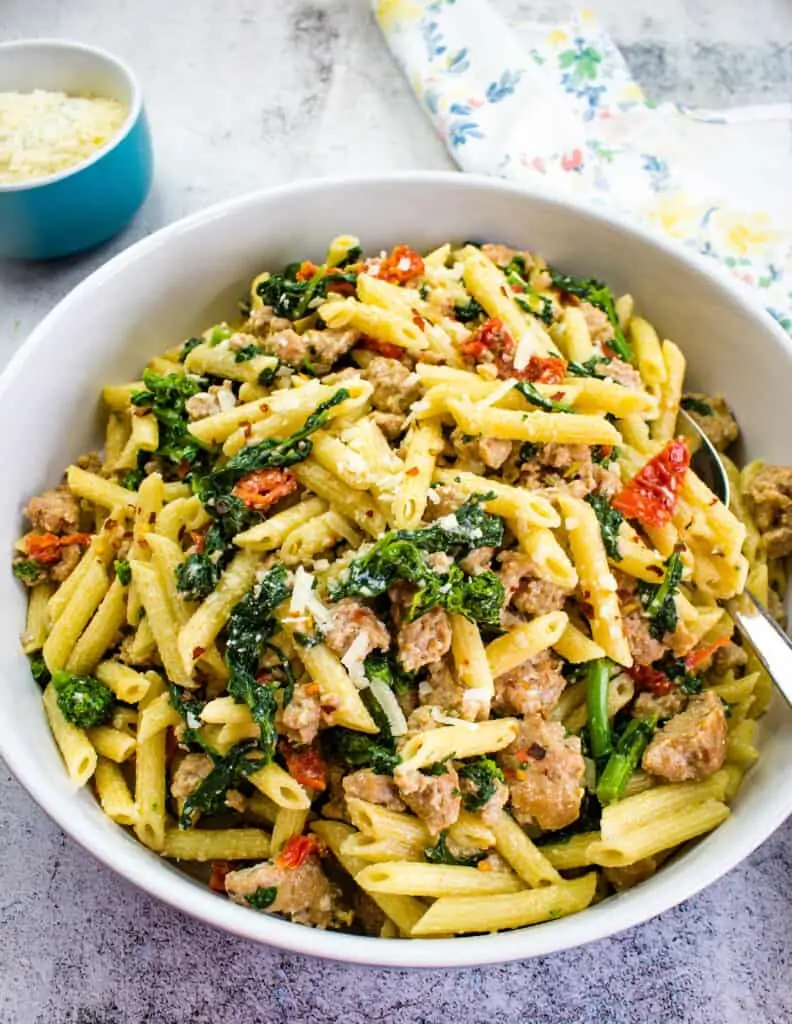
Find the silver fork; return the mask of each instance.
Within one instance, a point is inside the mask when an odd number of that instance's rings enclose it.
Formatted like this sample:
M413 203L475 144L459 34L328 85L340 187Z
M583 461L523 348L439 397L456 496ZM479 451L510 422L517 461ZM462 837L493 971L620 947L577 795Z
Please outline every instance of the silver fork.
M762 664L787 702L792 707L792 642L768 611L750 591L745 590L746 601L732 600L727 606L730 614L741 633L751 646ZM696 422L682 409L679 414L686 428L701 438L701 444L693 455L691 463L694 470L720 500L728 506L730 494L728 477L724 466L717 451Z

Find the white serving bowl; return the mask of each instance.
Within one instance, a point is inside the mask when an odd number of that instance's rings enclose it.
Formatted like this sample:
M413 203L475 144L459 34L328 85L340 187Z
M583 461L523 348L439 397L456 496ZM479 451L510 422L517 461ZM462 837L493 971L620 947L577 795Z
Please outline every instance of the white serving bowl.
M618 292L630 290L639 311L682 347L689 360L691 387L729 396L745 434L745 455L784 463L790 460L792 344L779 327L711 266L630 225L566 202L544 198L514 184L453 174L415 173L366 180L316 181L249 195L211 208L164 229L122 253L83 282L46 317L12 361L0 381L0 452L5 496L0 513L0 549L9 555L22 526L21 511L27 498L56 483L69 460L101 444L98 392L105 383L133 380L150 357L230 313L255 273L302 257L320 260L331 237L343 233L358 234L368 252L406 242L423 251L445 240L493 240L538 251L562 270L606 280ZM298 952L351 962L401 966L459 966L511 960L549 953L607 936L644 921L692 895L736 865L779 826L792 809L792 712L778 700L761 724L761 759L748 775L727 823L643 884L572 917L500 935L442 940L387 940L318 931L237 906L216 895L146 849L105 817L87 790L75 792L68 781L45 720L38 691L18 644L26 607L23 589L8 571L0 573L0 672L3 678L6 727L0 731L0 752L19 781L66 832L118 873L171 905L235 934Z

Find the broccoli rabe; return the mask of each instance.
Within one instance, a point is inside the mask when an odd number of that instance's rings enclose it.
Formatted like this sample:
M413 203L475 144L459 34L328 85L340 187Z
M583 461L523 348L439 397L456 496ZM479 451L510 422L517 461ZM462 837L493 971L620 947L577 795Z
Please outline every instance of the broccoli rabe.
M182 593L187 600L198 601L204 600L215 588L219 580L220 572L218 563L205 554L201 553L194 553L189 555L185 561L176 567L176 583L178 591Z
M465 779L475 787L475 791L464 793L462 799L464 807L471 812L476 812L480 810L486 805L496 792L498 782L504 782L504 774L494 760L482 756L478 760L463 764L458 767L458 772L460 779Z
M98 680L93 677L85 675L74 675L65 671L58 670L53 673L52 680L56 691L58 707L69 722L81 728L89 728L106 722L111 715L115 698L113 692Z

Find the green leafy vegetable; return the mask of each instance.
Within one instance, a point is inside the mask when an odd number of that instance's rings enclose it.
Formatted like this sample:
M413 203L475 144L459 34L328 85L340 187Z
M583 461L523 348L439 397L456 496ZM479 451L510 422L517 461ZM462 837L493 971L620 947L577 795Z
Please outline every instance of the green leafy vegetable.
M169 682L169 705L178 712L184 722L184 729L183 738L184 742L197 744L207 751L211 749L205 742L200 732L203 726L199 715L207 702L185 696L184 691L176 684Z
M175 571L177 590L182 593L187 600L196 601L203 601L216 588L220 575L219 563L203 553L193 553L188 556L185 561L177 566Z
M527 279L528 274L524 258L518 254L510 262L505 271L506 280L512 287L512 297L519 307L537 318L547 326L551 326L554 321L552 300L539 294L532 288Z
M310 649L322 643L325 638L318 630L310 634L306 634L295 630L293 633L293 637L296 643L305 649Z
M81 728L89 728L106 722L111 716L115 697L112 691L98 680L88 675L74 675L66 671L58 670L53 673L52 678L57 697L57 704L67 721Z
M596 355L583 362L570 361L567 365L567 374L580 377L596 377L601 379L601 375L596 372L598 366L609 363L609 361L606 357Z
M327 268L319 267L314 275L308 280L298 280L297 275L301 267L301 263L291 263L279 274L271 274L257 285L256 291L265 304L272 306L275 315L292 320L300 319L312 310L316 300L326 298L329 284L337 283L356 284L357 276L353 271L344 274L341 263L337 268Z
M714 410L708 403L692 395L686 395L681 398L680 404L682 408L690 412L694 412L701 416L710 417L714 415Z
M191 351L204 343L204 339L201 337L191 337L184 342L178 356L180 362L184 362Z
M676 629L678 618L675 598L682 577L683 569L680 553L675 550L664 564L665 572L663 580L658 584L653 584L643 581L638 581L638 592L646 615L651 619L650 632L655 639L662 640L666 633L671 633Z
M480 504L488 495L471 497L454 514L441 518L430 526L415 531L401 530L387 532L367 554L351 562L344 578L331 586L331 599L337 600L347 596L377 597L398 580L407 580L419 587L408 614L409 620L438 604L471 617L482 615L475 621L490 621L496 626L493 603L503 587L494 573L484 573L477 577L466 577L456 565L451 566L448 573L435 573L424 556L428 553L443 551L463 554L482 546L500 546L503 538L503 520L484 511Z
M398 695L402 695L410 691L414 684L416 674L406 672L398 665L394 659L385 654L377 652L369 655L364 662L364 674L371 682L378 681L383 682Z
M457 304L454 308L454 314L457 320L463 323L469 323L485 315L484 309L480 305L475 299L471 298L467 304Z
M551 270L550 274L553 285L563 292L574 295L604 311L613 326L614 336L608 343L609 348L621 358L630 363L634 361L633 351L620 327L611 290L601 282L593 278L587 279L573 277Z
M251 906L259 910L263 910L272 905L277 897L277 887L272 886L270 887L258 887L255 892L245 897L245 901Z
M689 672L683 658L677 658L669 651L658 661L652 666L664 674L687 695L694 695L702 691L702 683L700 678Z
M117 579L123 586L127 586L131 583L132 575L129 561L125 559L114 560L114 569Z
M570 404L563 402L554 400L541 394L533 383L529 381L517 381L515 385L515 389L520 392L528 402L546 411L572 413L576 412Z
M467 857L455 855L448 847L447 830L441 830L435 845L425 848L424 855L427 861L434 864L439 864L474 867L488 855L483 850Z
M260 348L256 345L251 343L236 351L235 356L235 362L238 363L249 361L262 353Z
M237 701L248 705L253 719L259 728L263 755L267 762L272 759L277 741L277 733L274 720L277 707L275 695L276 685L258 681L256 677L259 660L266 644L278 627L273 611L290 595L286 572L282 565L276 565L269 570L234 608L229 618L226 648L226 662L231 672L227 690Z
M214 347L218 345L222 342L228 340L234 333L227 323L223 322L214 326L209 333L208 343L210 347Z
M238 480L252 472L265 468L289 466L308 458L314 445L309 436L326 425L330 410L349 398L349 391L340 387L330 398L320 404L308 418L302 427L284 440L272 438L244 447L224 465L201 479L198 486L198 494L205 505L233 487Z
M126 472L122 477L121 482L122 486L127 489L133 491L138 490L145 477L144 469L138 468Z
M466 763L458 767L459 778L466 780L475 787L475 792L463 793L462 802L466 810L473 812L480 811L494 795L497 789L497 784L504 781L503 773L494 760L486 757L482 757L475 761Z
M266 387L272 385L276 378L279 369L281 365L281 361L278 359L274 365L264 368L260 373L258 377L258 383L262 386Z
M29 584L35 584L43 575L43 570L41 565L34 560L20 559L12 563L12 570L14 575L18 578Z
M228 789L234 788L239 781L262 768L268 762L256 745L255 741L246 741L235 746L223 757L210 750L206 750L213 762L213 769L198 785L186 799L179 820L179 827L187 828L192 827L196 813L213 814L223 810Z
M49 683L51 676L43 657L39 655L30 656L30 669L34 680L42 687Z
M361 246L355 245L347 249L343 258L333 265L338 268L344 268L362 261L364 255Z
M641 758L655 731L657 718L649 719L631 719L620 735L599 779L596 792L600 803L604 805L617 801L622 795L631 775L639 765Z
M375 737L340 727L326 729L321 735L324 748L330 760L334 760L351 769L370 768L377 774L391 775L401 760L393 748L392 741L382 736Z
M420 769L421 773L427 776L434 777L438 777L449 774L449 762L454 758L453 751L440 760L436 761L429 765Z
M531 461L537 456L541 449L541 445L533 442L524 442L520 447L518 457L520 462L523 463Z
M197 440L188 430L187 400L202 391L205 381L173 373L162 376L146 370L143 375L144 390L133 393L131 403L138 409L148 409L157 419L159 426L159 445L155 454L162 459L180 466L185 463L192 470L207 461L209 449Z
M606 659L602 658L587 663L586 700L588 715L588 735L592 757L598 760L609 755L612 748L611 732L608 714L608 694L610 674L610 662Z
M623 521L623 514L613 507L608 499L603 495L598 495L591 493L584 498L593 508L598 520L603 541L608 556L616 561L621 561L621 556L619 549L619 529Z

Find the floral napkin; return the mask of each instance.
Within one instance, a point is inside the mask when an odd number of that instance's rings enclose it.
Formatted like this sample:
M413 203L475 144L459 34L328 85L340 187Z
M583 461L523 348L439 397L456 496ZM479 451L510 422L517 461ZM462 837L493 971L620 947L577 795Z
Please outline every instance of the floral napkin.
M487 0L374 0L375 15L392 52L441 138L462 170L520 180L615 209L722 262L741 281L757 290L762 303L783 327L792 333L792 188L792 155L788 123L792 112L786 104L711 113L647 101L615 45L589 12L582 12L569 24L553 28L538 24L506 25ZM773 215L755 207L754 195L773 198Z

